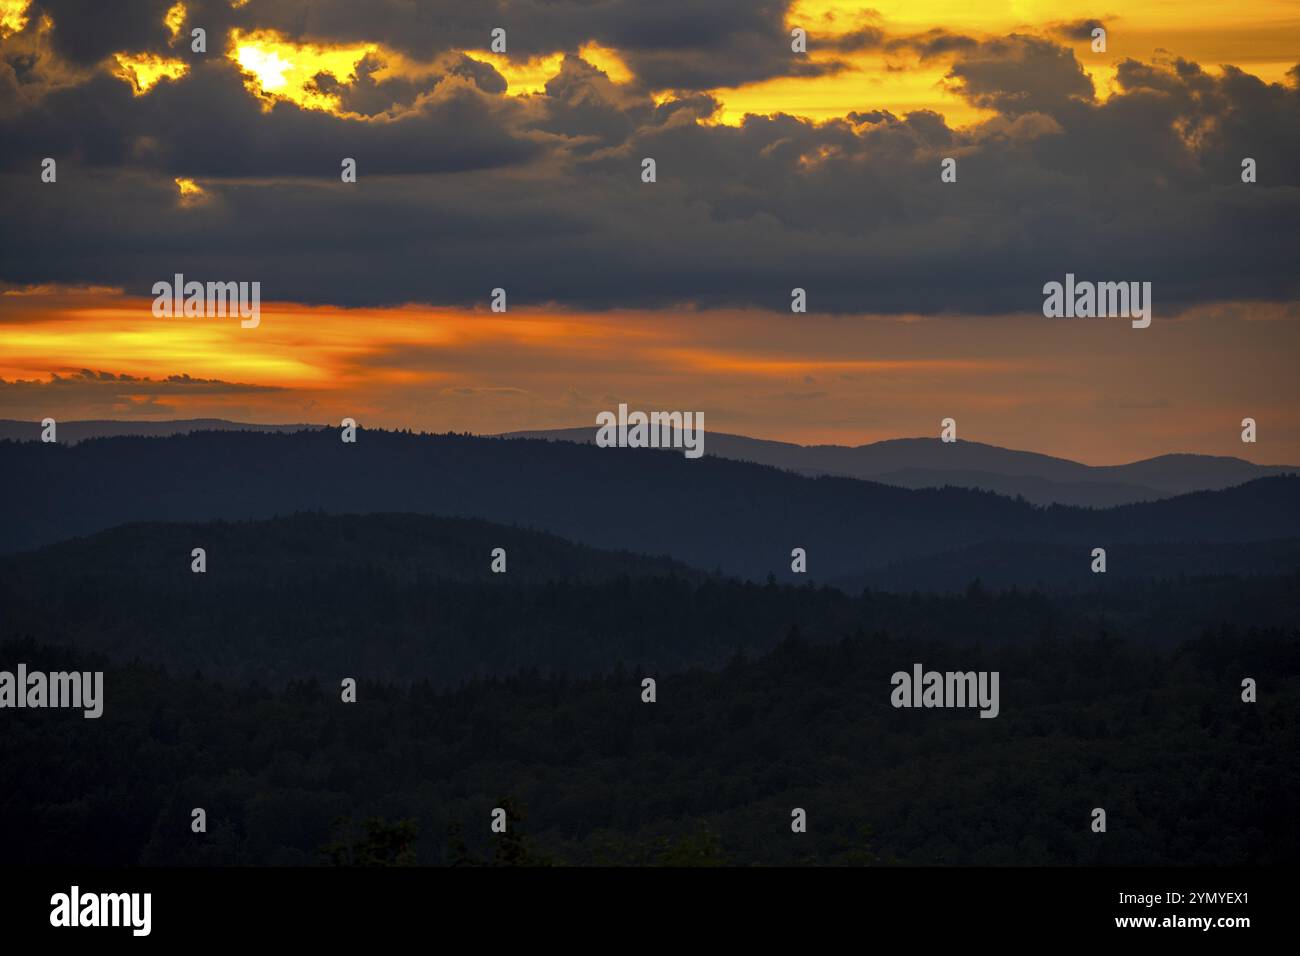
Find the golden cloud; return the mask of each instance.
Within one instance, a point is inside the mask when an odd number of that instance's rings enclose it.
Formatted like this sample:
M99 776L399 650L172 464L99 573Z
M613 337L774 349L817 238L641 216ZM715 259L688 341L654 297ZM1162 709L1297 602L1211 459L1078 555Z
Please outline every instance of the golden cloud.
M131 54L127 53L114 53L115 66L113 70L114 75L133 85L135 95L144 95L162 79L178 79L188 72L189 66L183 60L166 58L150 53Z

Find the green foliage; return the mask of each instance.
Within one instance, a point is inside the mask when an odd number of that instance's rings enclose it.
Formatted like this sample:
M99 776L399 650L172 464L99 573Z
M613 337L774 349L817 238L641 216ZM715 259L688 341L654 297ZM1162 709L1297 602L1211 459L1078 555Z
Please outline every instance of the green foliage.
M543 867L556 865L554 858L547 854L537 851L525 834L527 815L524 805L514 797L508 796L499 799L494 806L505 811L507 827L503 833L493 833L491 838L492 852L490 857L481 856L473 852L467 843L464 825L457 820L448 827L447 847L449 866Z

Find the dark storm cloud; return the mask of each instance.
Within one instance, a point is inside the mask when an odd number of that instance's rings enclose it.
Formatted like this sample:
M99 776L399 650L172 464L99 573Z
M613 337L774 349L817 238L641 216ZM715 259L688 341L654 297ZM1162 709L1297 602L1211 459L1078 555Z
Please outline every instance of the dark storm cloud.
M476 82L450 73L417 97L410 110L391 120L371 121L342 118L280 102L267 112L245 89L238 69L226 60L214 59L198 66L180 82L161 82L146 96L133 96L128 85L102 73L80 87L56 91L34 108L0 124L0 135L14 145L0 159L4 170L28 169L46 155L95 166L121 166L187 176L337 176L342 156L356 157L369 173L442 172L517 164L539 154L544 133L514 130L527 108L513 100L484 93Z
M540 96L502 97L492 75L450 56L425 85L373 83L369 64L351 95L368 115L402 104L393 118L342 118L281 103L265 113L232 66L214 57L140 97L107 75L45 97L0 121L4 165L0 279L18 283L76 282L118 285L139 296L176 271L201 279L262 281L263 298L362 306L411 301L482 306L495 286L507 288L512 306L557 301L574 308L645 307L678 304L788 308L791 287L805 287L812 311L997 313L1040 309L1042 284L1070 272L1090 279L1152 281L1157 318L1206 299L1294 299L1300 193L1300 92L1231 70L1216 77L1187 62L1120 64L1118 95L1101 104L1070 50L1038 37L1012 36L961 45L948 80L963 96L998 113L980 126L954 131L934 112L894 115L864 100L861 110L821 126L788 116L750 117L739 127L704 124L718 105L708 94L686 92L657 106L640 83L618 84L573 55ZM640 49L686 55L674 35L648 27ZM326 3L311 29L343 31L344 7ZM375 4L375 30L394 30L406 5ZM206 198L182 206L173 176L198 178ZM59 183L39 183L40 156L60 158ZM1259 160L1260 183L1240 183L1241 156ZM339 183L339 160L356 157L361 181ZM958 159L958 183L940 183L940 160ZM642 158L657 160L658 183L641 182ZM707 42L729 43L719 25L699 33Z
M1031 36L1012 35L1005 38L986 41L966 51L947 74L959 93L976 105L1006 113L1049 111L1070 97L1091 99L1094 93L1092 83L1071 51L1048 40Z
M34 0L29 9L29 29L35 30L42 15L48 15L54 23L50 42L57 53L76 64L84 66L96 63L116 51L164 51L172 36L162 20L174 0L130 0L126 2L112 2L108 0Z
M594 67L575 57L566 57L559 74L546 83L546 112L537 124L537 128L572 139L572 148L582 153L624 143L643 125L651 120L655 112L654 103L644 95L622 90ZM717 105L701 94L701 101L710 103L709 114Z

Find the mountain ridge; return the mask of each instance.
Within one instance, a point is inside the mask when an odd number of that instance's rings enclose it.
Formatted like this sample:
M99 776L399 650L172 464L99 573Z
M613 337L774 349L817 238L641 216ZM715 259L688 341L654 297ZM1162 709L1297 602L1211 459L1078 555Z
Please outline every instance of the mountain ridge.
M756 579L863 581L875 569L990 542L1033 542L1071 549L1086 579L1091 548L1106 547L1118 568L1125 545L1244 543L1300 537L1300 478L1274 475L1234 487L1097 510L1060 505L1041 507L988 492L959 488L913 490L852 478L803 476L772 467L711 456L691 460L675 452L543 441L359 430L356 444L347 444L334 429L285 433L215 431L161 438L97 438L69 446L0 441L0 553L26 550L135 521L244 520L312 510L338 514L409 512L521 525L595 548L667 556L696 568ZM808 555L807 575L791 572L792 549L799 547Z
M802 445L709 431L704 439L705 454L768 465L802 474L847 477L912 488L935 488L949 485L987 490L1013 497L1018 495L1038 505L1055 503L1099 507L1156 499L1199 490L1217 490L1260 477L1298 472L1300 468L1288 465L1259 465L1240 458L1189 453L1171 453L1117 465L1094 466L1059 457L961 439L948 444L937 438L898 438L860 445ZM504 438L522 437L581 443L594 442L596 427L503 433Z

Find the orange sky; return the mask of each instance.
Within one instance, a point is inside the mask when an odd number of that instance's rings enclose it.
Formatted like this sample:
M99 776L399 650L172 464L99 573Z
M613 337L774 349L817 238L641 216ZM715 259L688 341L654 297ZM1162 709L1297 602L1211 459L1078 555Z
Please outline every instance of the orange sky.
M74 295L52 290L44 295L0 295L0 416L23 419L219 417L260 422L335 422L348 415L367 425L481 432L593 424L596 413L626 401L633 408L702 410L710 429L799 442L858 443L900 436L937 434L942 417L957 418L960 437L1107 464L1183 450L1239 456L1263 463L1300 463L1300 385L1293 371L1300 326L1279 307L1210 306L1137 332L1124 319L1046 322L1040 314L997 318L798 315L750 311L569 313L519 309L502 314L416 307L350 310L263 303L260 326L243 330L236 319L153 318L150 301L97 292ZM1239 421L1248 415L1259 421L1259 444L1241 444Z
M979 37L1017 32L1042 33L1047 25L1099 19L1107 24L1107 50L1094 54L1089 41L1055 38L1071 47L1101 96L1109 92L1114 65L1126 57L1147 60L1163 52L1203 63L1209 69L1229 62L1269 82L1281 81L1295 64L1300 42L1300 4L1283 0L1248 0L1230 5L1219 0L1131 0L1106 6L1079 0L991 0L985 3L968 0L875 0L868 4L846 0L797 0L787 23L802 26L810 32L810 57L826 59L833 55L816 50L816 37L848 32L856 25L874 25L894 34L922 34L935 28ZM864 90L878 106L900 114L913 109L931 109L944 114L950 126L964 125L989 116L947 91L943 80L952 58L942 56L922 63L912 54L871 51L851 56L852 69L828 78L780 79L719 92L727 121L737 121L746 112L766 113L779 110L816 119L832 118L862 107Z

